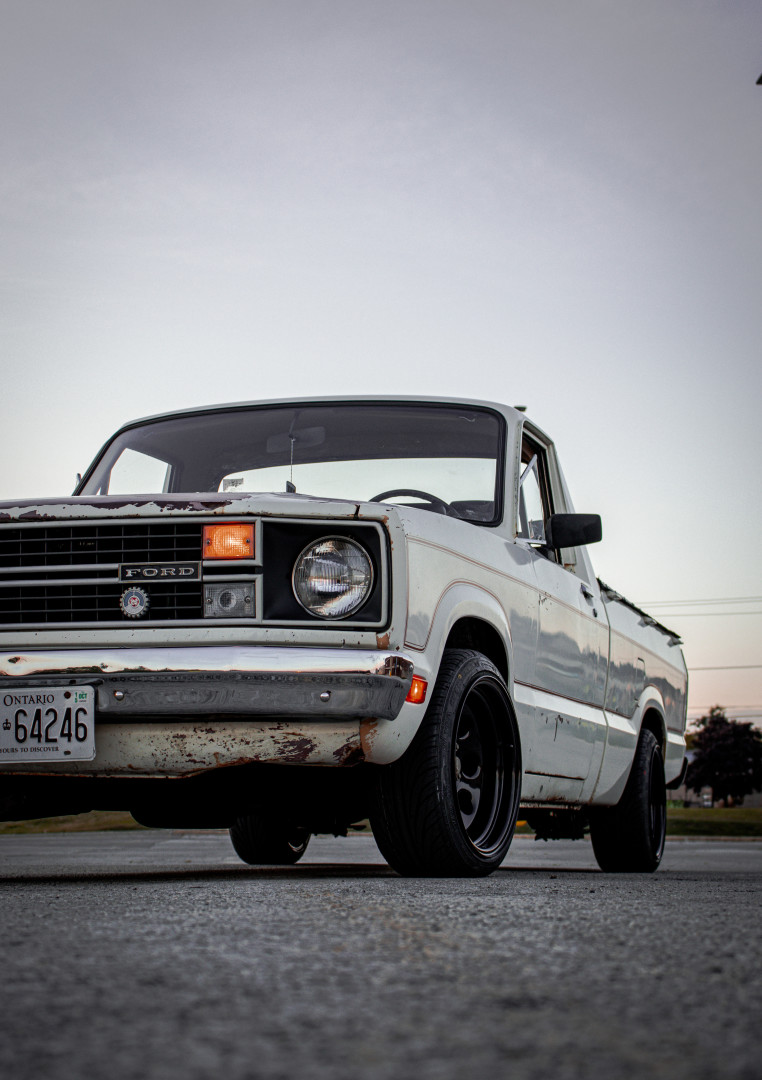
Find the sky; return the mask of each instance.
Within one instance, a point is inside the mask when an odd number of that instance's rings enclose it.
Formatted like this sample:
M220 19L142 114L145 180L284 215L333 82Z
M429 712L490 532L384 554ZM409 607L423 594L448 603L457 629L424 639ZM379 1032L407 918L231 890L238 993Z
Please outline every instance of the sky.
M577 510L601 513L605 539L589 551L599 577L681 633L690 674L689 712L697 716L718 702L736 716L762 721L762 571L759 558L762 376L762 85L762 10L757 0L132 0L0 0L0 361L2 373L0 500L66 494L111 432L127 420L176 408L240 400L338 394L438 394L516 403L555 440Z

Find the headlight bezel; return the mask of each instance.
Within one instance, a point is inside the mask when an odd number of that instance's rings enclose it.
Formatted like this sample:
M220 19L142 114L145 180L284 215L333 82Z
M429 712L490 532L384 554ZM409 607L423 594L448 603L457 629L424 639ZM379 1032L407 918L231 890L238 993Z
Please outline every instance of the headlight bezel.
M373 594L376 580L376 570L373 557L367 547L358 540L350 536L333 533L317 537L311 540L301 549L294 562L291 574L292 593L300 608L313 618L335 624L356 617L366 605ZM360 594L347 606L335 613L317 604L311 606L302 598L297 577L310 553L315 552L315 558L321 557L325 559L338 553L328 551L319 556L317 552L321 545L338 545L354 550L355 557L359 556L367 566L367 575ZM351 583L346 590L351 591Z
M392 545L389 531L383 522L340 519L327 515L313 518L265 518L262 522L262 560L264 571L261 583L262 621L268 625L305 628L326 633L341 634L350 631L382 633L389 628L391 613L392 564ZM304 610L295 597L291 582L292 572L297 558L308 544L328 536L348 537L360 543L370 555L375 573L375 581L369 598L360 611L344 619L323 619Z

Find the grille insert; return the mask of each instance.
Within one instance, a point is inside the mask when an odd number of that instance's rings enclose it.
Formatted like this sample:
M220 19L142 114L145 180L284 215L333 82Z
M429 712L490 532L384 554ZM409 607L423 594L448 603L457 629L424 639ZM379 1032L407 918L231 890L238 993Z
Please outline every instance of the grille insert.
M120 604L120 598L126 587L124 583L112 585L60 585L30 586L0 590L0 622L16 625L97 622L123 622L129 625L142 625L160 620L200 619L204 616L200 583L172 583L150 585L150 608L140 619L130 619L123 615Z
M167 523L157 524L99 524L83 526L36 526L0 530L0 574L3 570L37 567L75 567L80 565L127 562L192 561L201 559L201 526L194 523Z
M128 619L121 610L120 598L127 585L118 581L118 565L122 562L171 563L200 561L202 524L193 522L140 522L123 524L47 525L0 529L0 622L7 626L97 623L136 625L160 621L195 620L204 618L201 582L164 581L150 582L150 609L139 619Z

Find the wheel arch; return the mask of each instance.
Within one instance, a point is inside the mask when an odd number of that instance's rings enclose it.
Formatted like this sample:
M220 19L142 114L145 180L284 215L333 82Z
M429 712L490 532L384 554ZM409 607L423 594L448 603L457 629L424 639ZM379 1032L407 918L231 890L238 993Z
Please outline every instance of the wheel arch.
M510 677L510 670L507 650L502 636L492 623L476 616L461 616L451 627L444 644L444 649L456 648L473 649L480 652L493 663L507 684Z
M424 705L405 702L395 721L374 721L361 734L365 761L385 766L399 759L411 743L426 714L446 648L476 649L494 664L506 684L514 716L516 712L513 696L513 655L510 628L505 611L495 595L468 583L458 582L450 585L440 597L424 643L417 645L409 639L405 643L406 650L414 663L415 673L431 685Z
M651 731L657 740L661 750L663 759L666 761L667 746L667 735L666 722L663 714L655 704L652 702L646 706L640 726L640 731L647 730Z
M671 746L665 721L666 711L661 695L656 687L649 686L642 693L636 708L630 718L618 717L609 713L609 723L618 737L616 742L607 746L592 801L595 806L614 806L621 797L631 773L641 732L646 729L653 734L659 745L665 766L665 776L670 779L670 770L679 771L679 763L675 770L669 755ZM611 759L612 751L615 756Z
M419 658L415 669L424 668L430 681L435 680L446 648L473 648L484 653L495 665L510 689L513 677L513 653L511 632L506 611L496 596L487 590L466 582L453 582L442 594L437 604L425 644L417 649Z

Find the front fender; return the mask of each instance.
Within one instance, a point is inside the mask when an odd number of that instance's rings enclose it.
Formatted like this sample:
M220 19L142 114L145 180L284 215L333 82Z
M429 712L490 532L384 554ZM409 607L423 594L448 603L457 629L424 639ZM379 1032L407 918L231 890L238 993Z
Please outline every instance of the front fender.
M514 674L512 634L508 616L498 597L484 587L465 582L454 582L443 591L432 614L425 638L417 643L408 638L404 644L415 664L415 671L431 681L435 680L447 641L456 625L463 620L477 620L486 624L496 632L502 644L504 655L504 663L496 665L507 672L507 684L511 690Z
M513 651L511 631L507 615L498 598L486 590L469 583L457 582L448 586L441 595L432 615L426 636L417 645L405 640L405 653L413 660L415 674L430 683L426 701L422 706L406 702L393 722L383 720L366 722L362 725L361 732L365 760L378 764L387 764L399 758L411 743L425 715L447 642L453 629L463 620L478 620L488 625L500 640L504 654L503 664L496 664L508 673L508 689L512 696L513 680Z

